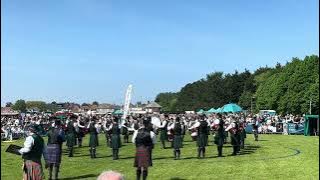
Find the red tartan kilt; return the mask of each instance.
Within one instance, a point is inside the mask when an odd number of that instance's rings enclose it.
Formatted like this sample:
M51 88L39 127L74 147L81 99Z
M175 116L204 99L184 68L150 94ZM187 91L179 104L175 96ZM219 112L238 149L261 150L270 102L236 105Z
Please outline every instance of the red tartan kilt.
M36 162L29 160L25 160L24 165L24 171L23 180L42 180L44 179L44 175L41 163Z
M134 167L143 167L147 168L147 167L151 166L150 155L149 147L141 146L140 146L136 148L136 154L135 158Z

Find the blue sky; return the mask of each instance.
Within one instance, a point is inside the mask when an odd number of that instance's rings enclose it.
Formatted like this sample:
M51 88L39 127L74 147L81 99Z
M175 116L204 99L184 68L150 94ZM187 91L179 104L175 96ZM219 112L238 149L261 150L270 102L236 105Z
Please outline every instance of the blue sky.
M16 99L54 101L61 102L68 101L80 103L93 101L123 104L126 89L129 84L133 84L133 102L151 100L160 92L173 91L178 91L186 84L203 78L206 74L216 71L231 73L236 70L242 71L246 68L252 71L261 66L274 66L278 61L282 64L294 57L302 58L308 55L319 54L319 5L317 0L280 0L207 1L163 0L159 1L83 0L57 0L53 1L33 0L1 0L1 106L10 101L15 103Z

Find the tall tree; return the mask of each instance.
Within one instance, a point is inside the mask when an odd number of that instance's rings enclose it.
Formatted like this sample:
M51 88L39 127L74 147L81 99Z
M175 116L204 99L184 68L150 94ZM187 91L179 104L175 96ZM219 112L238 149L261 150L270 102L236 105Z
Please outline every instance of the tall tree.
M6 107L12 107L14 105L10 102L7 102L5 106Z
M17 110L21 112L26 112L26 102L24 100L20 99L19 101L18 99L12 107L14 110Z
M91 104L94 105L98 106L100 104L96 101L95 101Z

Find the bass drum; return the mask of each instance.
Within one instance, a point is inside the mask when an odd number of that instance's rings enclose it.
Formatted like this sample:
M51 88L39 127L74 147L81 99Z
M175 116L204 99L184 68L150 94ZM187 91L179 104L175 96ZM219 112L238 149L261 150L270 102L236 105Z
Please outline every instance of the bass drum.
M191 133L191 136L194 142L195 140L196 142L198 134L197 131L195 131Z
M171 130L170 129L167 133L168 137L168 141L171 142L172 142L174 138L173 131Z

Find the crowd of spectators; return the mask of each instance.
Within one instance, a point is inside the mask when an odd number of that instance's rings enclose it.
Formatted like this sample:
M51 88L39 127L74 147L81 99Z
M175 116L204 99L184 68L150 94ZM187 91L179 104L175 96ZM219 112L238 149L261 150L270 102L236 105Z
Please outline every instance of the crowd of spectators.
M42 135L46 135L46 132L53 122L51 114L38 114L26 115L22 116L20 115L8 117L1 117L1 140L11 140L21 138L26 136L25 131L29 125L34 124L39 125L39 130ZM293 123L297 126L304 123L304 117L299 115L295 116L290 114L284 116L264 114L264 115L255 114L255 115L250 114L246 115L242 113L238 113L234 114L224 114L223 117L226 125L230 124L234 120L242 122L247 126L253 123L255 120L259 122L259 133L282 133L284 124L282 123ZM180 116L184 124L189 128L196 122L198 118L198 114L172 114L171 117ZM98 115L96 116L98 119L97 128L99 132L104 132L104 128L106 124L110 119L111 115ZM216 114L207 114L206 117L209 124L212 124L216 118ZM83 115L78 118L86 124L90 121L90 117L86 115ZM128 124L133 124L135 119L138 119L134 116L130 116ZM158 115L152 115L162 118L163 114Z

